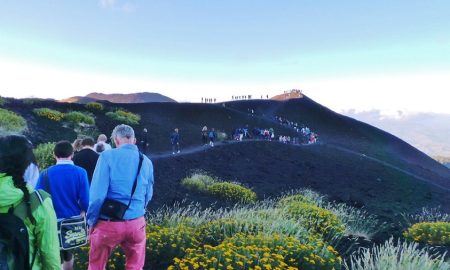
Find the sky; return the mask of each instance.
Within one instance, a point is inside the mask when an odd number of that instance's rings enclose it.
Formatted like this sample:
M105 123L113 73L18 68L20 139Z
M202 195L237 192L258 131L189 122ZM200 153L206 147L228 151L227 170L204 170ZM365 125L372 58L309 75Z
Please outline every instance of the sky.
M371 1L295 0L291 1L241 0L214 1L208 0L89 0L67 1L43 0L38 1L0 0L0 95L19 98L36 97L59 99L96 92L110 93L157 92L183 102L200 102L201 97L215 98L219 101L228 100L237 95L272 96L290 89L302 89L305 94L320 103L337 111L354 109L360 111L377 109L387 114L395 114L400 110L404 112L433 112L450 114L448 103L450 84L450 0Z

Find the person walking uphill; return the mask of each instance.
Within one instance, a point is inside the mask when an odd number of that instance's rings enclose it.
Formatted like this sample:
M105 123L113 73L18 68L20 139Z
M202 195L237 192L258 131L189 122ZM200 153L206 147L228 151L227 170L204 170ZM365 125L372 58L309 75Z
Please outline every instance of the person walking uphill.
M172 147L172 152L173 154L178 153L180 153L180 145L179 140L180 142L180 137L178 128L175 128L173 133L172 133L170 138Z
M41 173L38 181L37 188L45 190L51 195L54 204L56 215L59 220L65 219L77 216L81 216L85 214L87 210L89 201L89 187L88 178L86 170L75 165L72 160L74 150L69 141L59 141L54 148L54 156L56 160L56 165L52 166ZM62 250L61 255L63 262L62 270L69 270L73 269L74 260L72 251Z
M103 270L111 253L120 244L125 253L126 259L125 269L130 270L139 270L143 268L145 260L146 242L145 220L144 216L146 207L153 195L153 167L152 162L138 151L134 131L129 125L119 125L114 128L112 136L117 148L102 153L98 161L91 184L89 208L87 213L88 223L91 229L90 236L89 270Z
M24 181L23 176L26 169L33 160L32 144L23 136L12 135L0 138L0 251L0 269L18 269L49 270L59 270L61 266L60 262L59 243L57 229L56 217L51 199L46 192L41 190L32 192L33 188ZM11 235L20 235L23 237L17 238L18 242L23 244L22 249L18 250L12 248L12 250L8 249L8 241L3 241L6 233L9 241ZM21 234L7 233L16 231ZM22 233L25 226L26 234Z

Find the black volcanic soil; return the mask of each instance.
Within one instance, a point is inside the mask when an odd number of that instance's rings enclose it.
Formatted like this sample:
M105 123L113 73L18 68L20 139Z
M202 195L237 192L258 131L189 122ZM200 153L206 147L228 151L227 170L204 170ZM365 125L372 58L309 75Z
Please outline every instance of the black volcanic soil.
M260 198L278 196L284 191L304 187L312 188L328 196L332 200L342 201L358 207L364 206L371 212L380 216L387 221L395 221L401 212L413 212L424 206L434 207L440 205L444 211L450 212L450 170L403 141L383 131L366 124L338 114L305 97L282 102L266 100L239 101L222 104L197 104L157 103L135 104L105 104L107 111L119 107L141 114L141 124L134 127L137 133L145 127L149 130L151 152L153 156L160 156L170 150L169 136L175 126L180 129L182 149L201 145L201 127L205 125L230 134L236 128L248 126L250 130L255 127L268 128L273 127L276 134L295 136L295 131L288 127L280 125L273 119L275 115L306 125L319 134L320 144L309 146L297 146L285 145L275 142L251 142L227 144L211 149L173 157L154 158L156 180L155 195L150 207L154 209L162 205L182 200L200 201L203 205L208 206L215 202L217 206L231 206L226 202L217 202L215 198L188 191L179 186L179 181L197 169L202 169L224 180L234 180L242 182L255 190ZM26 105L21 100L9 100L5 107L22 115L27 119L29 130L26 134L35 144L63 139L74 140L76 135L72 128L37 117L32 112L33 108L48 107L65 112L72 110L86 111L83 105L41 101ZM107 118L102 111L95 114L99 131L109 135L117 123ZM248 109L254 109L255 115L249 115Z

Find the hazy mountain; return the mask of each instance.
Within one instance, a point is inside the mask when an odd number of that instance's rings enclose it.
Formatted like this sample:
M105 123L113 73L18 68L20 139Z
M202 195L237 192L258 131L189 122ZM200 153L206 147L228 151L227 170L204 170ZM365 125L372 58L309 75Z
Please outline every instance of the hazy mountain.
M176 102L176 101L166 96L157 93L141 92L143 93L119 94L111 94L95 93L91 93L86 96L78 96L65 99L61 100L62 102L75 103L79 103L84 104L89 102L98 101L108 101L114 103L138 103L161 102Z
M352 110L343 112L343 114L356 119L370 124L379 128L387 131L395 135L431 156L436 157L450 157L450 115L448 114L425 113L413 114L403 114L400 110L396 116L383 116L380 111L377 110L361 112L356 112Z

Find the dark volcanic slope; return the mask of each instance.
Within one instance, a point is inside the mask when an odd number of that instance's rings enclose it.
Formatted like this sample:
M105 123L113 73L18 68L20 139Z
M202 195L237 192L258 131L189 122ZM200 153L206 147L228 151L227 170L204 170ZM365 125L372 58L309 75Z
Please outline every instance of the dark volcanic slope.
M192 154L155 160L156 185L154 206L184 198L186 192L180 188L174 188L181 179L196 169L203 169L226 180L239 180L254 188L260 196L269 196L278 195L284 190L301 187L309 187L319 190L335 199L366 206L371 210L379 214L389 216L400 211L413 210L427 205L432 206L441 205L449 211L450 170L401 140L383 131L358 121L338 114L316 103L305 96L301 99L280 102L267 100L241 101L218 104L198 104L156 103L134 104L106 104L106 111L121 107L141 115L141 124L135 127L139 137L140 132L144 127L148 128L150 136L150 148L153 154L167 152L170 148L169 136L175 126L180 128L182 148L197 146L201 143L200 130L204 124L230 134L235 128L248 126L250 130L255 127L267 128L274 127L276 134L295 135L295 130L275 123L273 116L277 115L299 123L307 125L320 134L320 145L296 147L264 142L227 145L204 153L200 152ZM39 118L32 113L32 108L49 107L65 112L72 110L85 110L83 105L41 101L28 104L15 100L9 100L6 107L27 118L29 129L28 136L35 143L64 139L73 140L76 135L73 130L60 124ZM105 116L105 112L95 113L98 128L102 132L109 135L114 126L118 124ZM208 202L215 199L194 194L195 198ZM248 115L248 109L253 109L257 115Z
M444 210L450 211L450 192L434 187L408 174L362 156L337 150L326 145L298 146L285 145L275 142L245 142L218 147L214 149L186 155L154 160L156 181L154 201L152 203L152 208L158 207L165 203L169 204L177 200L187 199L194 201L200 201L208 205L217 199L199 194L193 194L179 185L180 180L196 169L203 170L224 180L237 181L244 183L255 190L260 198L278 196L281 192L304 187L308 187L326 194L333 200L342 201L359 206L365 205L368 210L383 217L393 218L394 214L406 211L411 211L421 206L443 206ZM222 205L222 201L217 204Z

